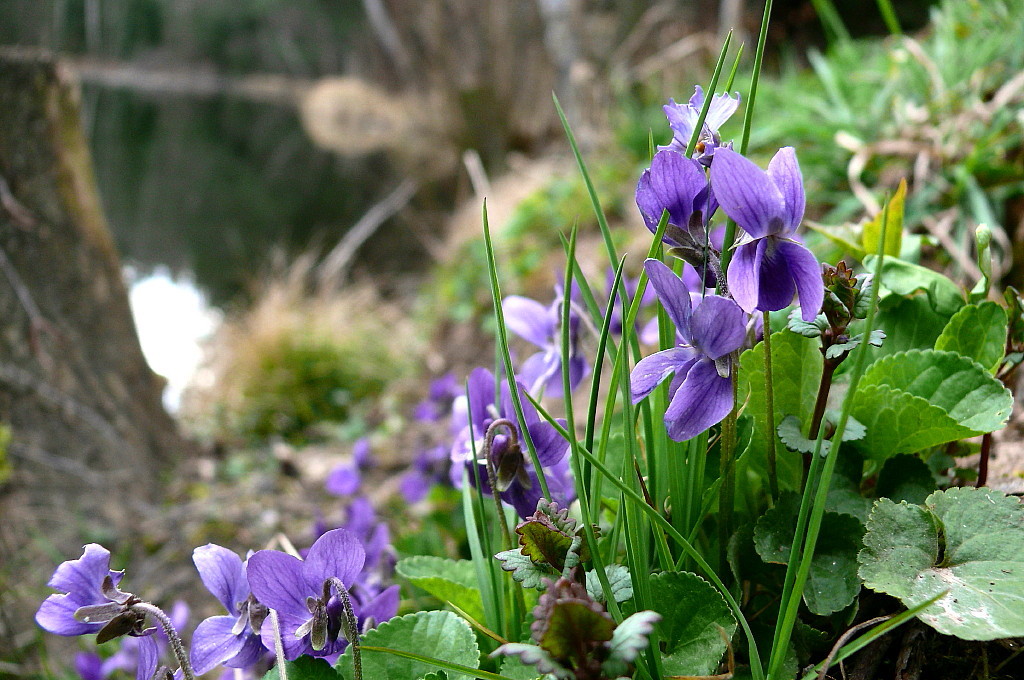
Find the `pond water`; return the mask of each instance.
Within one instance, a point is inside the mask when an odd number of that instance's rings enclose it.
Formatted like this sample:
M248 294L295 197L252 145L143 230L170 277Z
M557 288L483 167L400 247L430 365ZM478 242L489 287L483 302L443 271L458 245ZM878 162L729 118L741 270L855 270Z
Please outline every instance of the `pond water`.
M285 260L309 248L330 249L361 216L400 181L392 163L382 154L346 158L317 148L304 133L296 108L229 98L150 94L86 84L82 88L83 121L90 143L103 206L128 274L132 303L144 352L154 370L169 380L164 402L174 411L201 358L200 341L212 332L222 310L245 305L260 277L268 274L272 259ZM387 225L359 251L361 262L377 271L413 271L427 261L407 248L393 256L387 242L396 226Z

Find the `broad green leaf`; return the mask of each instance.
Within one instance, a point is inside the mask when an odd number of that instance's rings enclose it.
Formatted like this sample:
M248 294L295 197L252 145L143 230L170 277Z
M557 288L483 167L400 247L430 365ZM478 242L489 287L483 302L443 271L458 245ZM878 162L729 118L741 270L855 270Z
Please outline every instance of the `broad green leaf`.
M987 640L1024 636L1024 506L1015 498L994 490L969 487L934 492L925 500L924 507L882 499L877 502L869 520L864 549L859 556L860 574L870 588L897 597L908 609L948 590L946 595L918 614L918 618L942 633L970 640Z
M479 650L475 633L466 621L449 611L422 611L394 618L361 635L361 643L366 646L384 647L413 653L473 668L479 668ZM415 680L437 671L437 667L415 660L400 657L382 652L371 652L363 651L362 656L363 677L384 680L390 679ZM352 649L350 645L336 663L336 667L347 680L354 680ZM452 671L446 671L450 680L468 680L468 676Z
M858 389L853 406L852 414L866 426L868 434L854 445L869 459L881 461L894 455L919 451L941 444L976 435L974 431L957 423L942 408L932 405L925 399L901 390L883 385L871 385Z
M861 547L862 524L855 516L825 511L821 531L811 563L803 596L806 605L811 612L820 615L827 615L843 609L853 602L860 590L861 581L857 574L857 554ZM799 497L795 494L784 494L776 505L757 521L754 532L754 542L758 553L766 563L788 564L799 507Z
M990 372L994 373L1003 358L1006 342L1008 320L1006 310L993 301L985 301L978 304L966 305L954 314L934 344L936 350L952 351L975 360Z
M896 502L904 501L917 504L923 503L928 496L937 489L935 480L927 464L917 456L902 454L886 460L878 476L875 492L878 497L888 498Z
M911 350L878 360L867 369L861 382L861 386L884 385L926 399L929 403L942 409L961 426L974 430L976 434L991 432L1003 427L1010 414L1013 403L1012 394L997 380L971 359L954 353L931 350Z
M328 663L323 659L306 656L301 656L293 661L285 661L285 667L288 680L342 680L338 672ZM263 680L279 680L279 671L277 663L263 676Z
M901 252L903 227L904 204L907 188L907 180L903 179L883 210L878 213L875 217L864 224L862 231L863 250L867 253L877 254L879 250L883 219L886 223L886 234L884 252L887 257L899 257Z
M454 604L476 620L483 621L484 613L481 595L477 585L476 569L470 560L454 560L431 556L419 555L400 560L396 565L396 572L411 583L427 592L441 601Z
M664 647L663 667L666 675L707 675L713 673L718 666L727 647L726 640L731 639L737 624L725 601L715 588L697 575L686 572L664 572L651 577L651 595L650 606L663 617L656 627ZM724 639L719 628L725 631Z
M869 356L879 357L911 349L932 348L952 315L938 313L933 310L926 296L903 297L898 295L889 295L880 301L876 318L876 325L887 337L880 348L870 350Z
M500 675L511 680L537 680L541 674L537 671L535 667L523 664L519 657L510 656L503 659L500 669Z
M796 416L801 423L809 423L821 377L822 360L819 341L784 330L771 334L775 421L769 428L766 414L764 368L764 342L741 354L738 382L740 403L746 402L745 413L753 419L754 426L750 441L740 462L740 474L742 479L743 468L752 469L762 476L766 474L765 453L769 436L774 436L778 426L787 414ZM802 457L786 450L780 441L776 443L779 486L784 489L798 489L802 483L803 471Z
M861 492L861 486L863 474L863 459L853 447L846 447L841 449L836 465L826 500L826 510L842 514L848 514L857 517L862 524L866 522L871 510L873 500L865 497Z
M933 310L941 315L950 316L964 305L964 296L959 286L942 274L922 266L893 257L886 257L883 265L881 277L883 286L899 296L910 296L919 291L924 291ZM875 255L869 255L864 260L864 267L871 272L875 269Z

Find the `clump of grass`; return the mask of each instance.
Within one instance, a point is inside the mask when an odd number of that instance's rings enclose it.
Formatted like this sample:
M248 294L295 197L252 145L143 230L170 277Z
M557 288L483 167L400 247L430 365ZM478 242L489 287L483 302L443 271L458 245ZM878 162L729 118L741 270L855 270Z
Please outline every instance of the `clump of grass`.
M184 405L198 430L217 439L253 443L279 438L297 445L315 438L319 426L344 422L368 408L392 384L411 374L420 351L406 315L394 304L381 299L375 288L368 283L350 285L336 291L311 290L307 284L313 271L312 258L301 258L282 275L270 277L249 309L228 318L211 341L210 359Z

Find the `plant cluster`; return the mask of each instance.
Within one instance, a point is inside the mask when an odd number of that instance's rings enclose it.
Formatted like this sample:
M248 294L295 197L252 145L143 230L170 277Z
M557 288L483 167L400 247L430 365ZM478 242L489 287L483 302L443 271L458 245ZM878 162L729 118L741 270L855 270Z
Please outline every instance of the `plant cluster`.
M450 608L399 613L399 586L393 582L388 532L354 512L347 527L325 531L307 552L259 550L244 557L212 544L196 549L195 562L204 583L228 613L199 623L187 652L169 615L121 588L122 573L110 569L108 552L96 544L57 568L36 621L52 633L137 640L137 680L168 677L150 620L159 624L184 679L220 666L258 673L277 658L267 677L296 680L358 680L362 678L605 679L740 676L763 679L824 677L830 667L913 618L940 634L977 642L1023 637L1024 504L984 485L993 432L1005 427L1014 403L1006 382L1024 358L1024 302L1016 290L993 291L989 230L977 230L978 283L967 292L944 275L903 258L903 203L894 196L867 222L856 244L863 261L822 264L799 235L807 198L796 150L783 146L764 169L745 156L758 70L745 97L744 133L738 142L724 140L720 127L740 108L739 94L716 93L729 47L727 41L707 92L664 106L673 141L655 151L637 183L635 202L653 238L639 278L630 280L567 124L613 271L607 293L596 293L576 258L576 229L563 240L566 266L549 304L501 292L484 208L486 259L497 332L498 366L474 368L461 390L445 377L415 412L421 420L449 417L450 444L424 448L401 486L411 504L430 483L453 484L460 492L470 559L414 554L398 561L393 573ZM354 494L368 459L364 452L328 480L335 494ZM974 486L957 485L967 476L951 456L978 449L982 460ZM510 352L509 330L536 348L520 362ZM1009 652L992 661L996 674L1014 660ZM653 322L637 323L640 309L655 306Z

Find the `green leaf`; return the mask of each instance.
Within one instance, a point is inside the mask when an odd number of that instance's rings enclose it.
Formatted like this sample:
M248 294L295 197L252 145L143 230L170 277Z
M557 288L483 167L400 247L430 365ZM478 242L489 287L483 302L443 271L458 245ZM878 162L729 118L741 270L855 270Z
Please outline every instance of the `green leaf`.
M970 640L990 640L1024 635L1024 504L995 490L969 487L935 492L926 499L924 507L882 499L877 502L869 520L864 549L859 556L860 574L869 588L895 596L907 607L914 607L945 591L946 595L918 614L918 618L942 633Z
M784 330L771 335L775 422L769 427L766 414L764 368L764 343L760 343L741 355L738 381L739 403L746 402L745 413L753 419L754 426L750 441L740 461L738 475L742 480L746 468L765 478L767 465L766 456L768 437L775 436L776 430L786 414L796 416L801 423L810 423L821 375L822 356L819 350L820 342ZM787 452L780 444L777 459L779 484L782 489L798 489L802 485L803 471L802 457Z
M1006 342L1008 320L1006 310L992 300L976 304L966 305L954 314L934 344L936 350L952 351L975 360L993 374L1003 358Z
M865 252L878 254L879 250L883 219L886 223L886 235L884 247L884 252L887 257L899 257L901 252L903 227L904 204L907 188L906 180L902 179L896 191L889 200L885 208L872 219L864 224L862 231L862 240Z
M917 504L923 503L928 496L937 489L935 480L927 464L917 456L902 454L886 460L879 474L875 492L880 497L888 498L896 502L904 501Z
M664 618L656 627L664 647L663 669L666 675L705 675L713 673L718 666L737 625L736 621L722 597L710 584L695 574L684 572L666 572L651 576L650 606ZM719 628L725 631L724 639Z
M477 587L476 571L472 562L468 560L454 560L431 556L419 555L400 560L395 567L397 573L414 585L424 590L441 601L454 604L476 620L480 621L484 620L484 610L480 592Z
M590 643L611 641L615 626L613 619L606 612L594 610L593 603L574 601L561 601L554 604L547 622L547 626L538 642L541 647L557 659L573 659L580 662L579 654L581 649L586 649Z
M803 596L806 605L811 612L820 615L827 615L843 609L853 602L860 590L861 581L857 573L857 554L861 547L862 524L855 516L825 511L820 535L810 566ZM754 535L755 548L765 562L783 564L788 563L800 502L797 494L783 494L775 506L759 519L755 526Z
M495 558L501 562L501 568L505 571L512 572L513 579L521 584L526 588L543 588L542 578L556 578L560 575L547 566L536 564L529 556L525 555L518 549L512 549L495 554Z
M896 258L887 256L883 264L881 278L883 285L895 294L906 297L914 294L919 291L924 291L933 310L941 315L950 316L965 304L963 294L958 285L940 273L919 265ZM869 270L875 270L876 255L870 255L864 258L864 267Z
M306 656L301 656L293 661L284 661L288 680L341 680L340 674L323 659ZM279 671L277 663L263 676L263 680L279 680Z
M396 617L361 635L361 644L366 646L383 647L422 655L472 668L479 668L479 649L474 631L462 618L449 611L422 611L400 617ZM415 680L437 671L437 667L426 663L381 652L372 652L363 651L362 656L363 678ZM347 680L354 679L351 644L336 663L336 667ZM462 680L470 676L448 670L449 680Z
M971 359L954 353L931 350L914 350L883 357L868 368L854 401L852 414L867 427L867 436L857 444L869 459L882 460L900 453L911 453L952 441L996 430L1003 426L1012 408L1012 395L1002 384Z
M875 324L886 336L885 341L881 348L872 352L872 356L878 357L906 350L928 348L932 347L950 319L950 315L939 314L932 309L927 298L923 295L907 298L897 295L890 295L880 301Z
M500 669L500 675L511 680L537 680L541 675L534 666L526 665L517 656L510 656L503 659Z
M879 359L868 368L860 386L884 385L924 398L930 403L941 408L961 426L974 430L976 434L991 432L1004 426L1012 408L1013 398L1009 390L972 360L954 353L931 350L913 350Z
M633 587L631 577L627 566L616 564L605 565L605 571L611 590L612 595L616 602L623 602L633 597ZM589 595L598 602L604 602L604 592L598 579L596 571L591 570L586 573L586 587Z
M609 656L602 665L602 670L606 677L617 677L626 675L630 671L630 667L642 650L648 646L648 638L656 623L660 621L662 617L655 612L646 610L635 613L624 620L616 627L611 640L608 644Z

